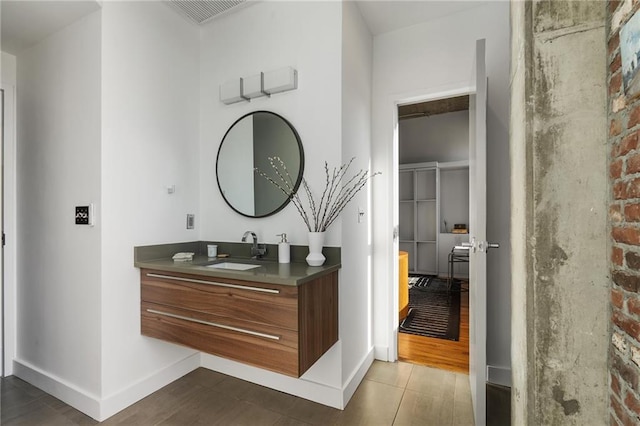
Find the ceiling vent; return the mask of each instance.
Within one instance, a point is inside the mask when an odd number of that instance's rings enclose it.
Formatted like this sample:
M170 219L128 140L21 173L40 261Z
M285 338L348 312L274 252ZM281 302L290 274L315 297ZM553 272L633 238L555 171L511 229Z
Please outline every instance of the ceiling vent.
M198 25L202 25L233 8L242 5L247 0L166 0L165 2L171 7L182 15Z

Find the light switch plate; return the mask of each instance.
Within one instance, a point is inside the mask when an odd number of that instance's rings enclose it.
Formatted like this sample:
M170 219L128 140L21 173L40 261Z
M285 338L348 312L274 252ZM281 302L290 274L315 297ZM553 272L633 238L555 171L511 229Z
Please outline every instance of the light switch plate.
M94 218L93 209L93 204L82 206L75 206L75 225L86 225L93 226L93 216Z
M187 214L186 225L186 229L194 229L195 219L195 215L193 214Z

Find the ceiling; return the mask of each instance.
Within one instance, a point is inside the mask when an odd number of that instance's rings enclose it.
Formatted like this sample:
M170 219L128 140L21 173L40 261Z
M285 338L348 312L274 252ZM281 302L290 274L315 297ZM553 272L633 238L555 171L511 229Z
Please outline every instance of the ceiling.
M446 1L422 0L405 1L403 0L355 0L369 29L374 36L443 17L470 8L484 5L490 1L444 0Z
M23 49L31 46L75 21L99 9L102 2L112 0L70 0L64 1L0 0L1 15L1 50L15 55ZM438 18L487 3L487 1L448 0L444 1L422 0L407 1L401 0L349 0L356 1L366 23L373 35L377 35ZM261 0L223 0L177 1L172 3L188 3L192 5L200 4L204 7L213 4L212 11L206 11L212 15L202 20L202 24L211 21L216 17L256 3Z
M0 0L1 16L0 24L1 28L0 34L2 51L15 55L25 48L32 46L41 40L100 8L99 2L95 0L49 1L7 0Z

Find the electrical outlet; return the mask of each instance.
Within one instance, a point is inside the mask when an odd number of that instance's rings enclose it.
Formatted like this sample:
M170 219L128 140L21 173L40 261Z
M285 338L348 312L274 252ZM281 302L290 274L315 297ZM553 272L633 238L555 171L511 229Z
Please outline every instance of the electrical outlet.
M75 225L86 225L93 226L93 204L83 206L75 206Z
M187 214L186 227L186 229L194 229L195 217L195 215L193 214Z

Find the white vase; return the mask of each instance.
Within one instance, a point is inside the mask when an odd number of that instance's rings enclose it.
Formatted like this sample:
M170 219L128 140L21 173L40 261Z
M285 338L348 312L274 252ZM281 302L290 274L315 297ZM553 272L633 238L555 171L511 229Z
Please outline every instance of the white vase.
M322 252L323 246L324 244L325 232L309 232L308 236L309 244L309 255L305 258L309 266L319 266L323 265L326 259Z

